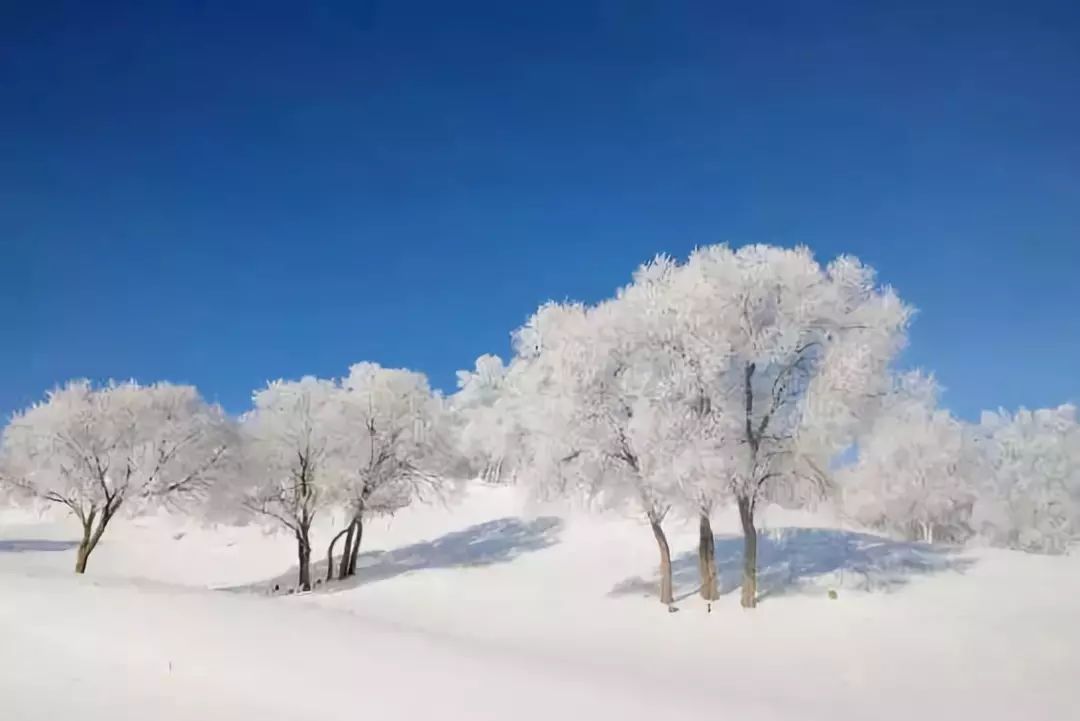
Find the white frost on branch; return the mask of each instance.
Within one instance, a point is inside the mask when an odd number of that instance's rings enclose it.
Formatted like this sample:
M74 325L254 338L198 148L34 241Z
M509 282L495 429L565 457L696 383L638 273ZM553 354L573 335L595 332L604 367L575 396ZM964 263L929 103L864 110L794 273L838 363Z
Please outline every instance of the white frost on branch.
M1055 408L1030 411L1022 409L1014 414L1003 411L984 413L980 422L972 431L983 465L974 522L981 534L995 544L1031 551L1063 553L1080 537L1080 426L1075 405L1063 405Z
M947 411L936 407L939 390L934 378L918 372L899 375L883 403L882 411L869 431L858 439L858 460L843 472L843 487L846 507L855 519L864 524L889 531L910 539L931 542L936 540L963 541L972 533L969 524L975 497L974 481L977 475L977 461L966 427Z

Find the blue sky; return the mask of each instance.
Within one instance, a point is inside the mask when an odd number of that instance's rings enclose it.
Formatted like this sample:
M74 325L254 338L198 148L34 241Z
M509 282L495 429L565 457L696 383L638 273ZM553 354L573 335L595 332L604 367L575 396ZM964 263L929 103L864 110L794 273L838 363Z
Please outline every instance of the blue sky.
M1069 2L739 3L426 3L403 0L390 3L7 3L0 12L0 308L0 412L8 414L68 377L190 381L234 412L245 409L252 390L270 378L342 374L351 362L367 360L425 370L437 386L452 390L455 372L484 352L508 353L510 333L546 298L598 300L626 281L635 266L660 251L682 256L696 245L722 241L810 245L823 260L845 251L862 257L919 310L902 363L933 369L947 389L945 403L968 418L989 407L1041 406L1080 399L1080 14Z

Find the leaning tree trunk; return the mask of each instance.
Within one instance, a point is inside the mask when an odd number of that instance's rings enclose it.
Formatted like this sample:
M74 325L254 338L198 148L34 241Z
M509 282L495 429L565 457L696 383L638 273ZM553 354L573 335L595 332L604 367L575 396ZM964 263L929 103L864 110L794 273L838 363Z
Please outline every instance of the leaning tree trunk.
M660 557L660 602L670 606L674 601L673 596L672 573L670 549L667 539L659 520L650 517L650 524L659 549Z
M716 601L719 597L714 539L708 512L703 509L700 514L699 533L699 570L701 582L700 594L707 601Z
M311 552L311 548L309 538L309 530L303 527L296 535L298 550L299 571L298 572L298 582L299 590L304 591L310 591L311 587L311 570L310 566Z
M84 524L83 535L77 550L77 558L75 568L76 574L85 574L88 558L91 551L90 544L91 530L88 524Z
M75 568L77 574L85 574L89 556L98 544L107 526L119 507L119 501L114 505L108 505L101 513L99 518L96 509L92 509L83 520L83 534L77 550L77 558ZM95 519L97 519L97 525L95 529Z
M333 552L336 544L339 539L353 528L350 522L350 525L335 535L329 545L327 555L327 561L326 582L333 580L334 560ZM344 561L345 555L343 555L343 563ZM349 549L347 545L345 549Z
M741 604L744 608L756 608L757 600L757 533L754 524L752 499L740 497L738 503L740 518L744 535L744 556Z
M363 533L363 518L359 516L354 519L353 524L355 531L352 540L352 544L348 551L347 575L351 576L355 575L359 551Z
M338 579L345 579L349 574L349 561L353 544L355 531L355 523L351 519L346 530L347 534L345 540L341 560L339 566Z

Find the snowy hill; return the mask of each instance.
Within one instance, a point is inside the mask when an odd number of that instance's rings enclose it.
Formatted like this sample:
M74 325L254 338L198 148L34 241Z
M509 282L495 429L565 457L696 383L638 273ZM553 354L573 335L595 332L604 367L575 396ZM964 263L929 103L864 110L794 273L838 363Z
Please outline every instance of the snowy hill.
M763 604L753 612L740 609L735 589L741 541L734 516L717 519L717 556L724 595L709 613L695 593L697 526L671 524L679 612L670 614L653 598L656 550L647 526L635 519L527 508L515 489L478 487L453 508L418 507L368 529L358 577L300 596L269 592L275 584L288 589L295 551L291 540L247 528L202 529L165 517L119 522L95 553L86 577L72 575L74 526L69 521L11 512L0 515L0 706L3 719L298 719L413 718L480 719L637 718L850 719L972 718L1065 720L1080 706L1075 678L1080 659L1080 558L1038 556L997 550L955 551L889 541L871 534L831 528L825 519L770 513L761 543ZM321 575L329 529L323 526L315 545Z

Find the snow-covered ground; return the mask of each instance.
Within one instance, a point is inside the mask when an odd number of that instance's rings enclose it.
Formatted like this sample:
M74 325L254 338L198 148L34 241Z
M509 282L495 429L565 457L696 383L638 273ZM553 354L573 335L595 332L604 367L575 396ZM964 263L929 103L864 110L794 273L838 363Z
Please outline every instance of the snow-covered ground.
M731 516L715 524L724 595L710 612L695 594L697 526L671 522L680 612L668 614L652 597L656 550L649 529L636 519L575 513L560 517L526 506L515 489L479 487L452 509L423 507L369 527L358 579L301 596L268 594L275 582L285 587L295 552L291 541L249 528L202 529L165 518L118 522L92 557L86 577L74 577L73 523L10 511L0 514L0 719L111 719L441 719L712 718L807 720L958 718L1065 721L1080 715L1080 557L1045 557L995 550L954 552L901 543L831 527L827 520L771 512L762 543L764 602L752 613L741 610L736 593L740 545ZM315 546L323 556L329 528L323 528Z

